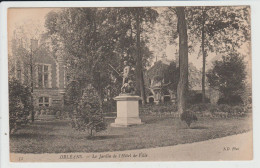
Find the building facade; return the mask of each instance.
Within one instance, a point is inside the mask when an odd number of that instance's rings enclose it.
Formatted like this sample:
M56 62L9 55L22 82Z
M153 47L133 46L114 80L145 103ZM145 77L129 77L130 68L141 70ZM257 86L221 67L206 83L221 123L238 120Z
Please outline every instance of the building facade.
M155 103L157 104L161 102L175 102L176 100L176 92L175 92L167 87L167 80L165 80L165 78L164 74L167 69L170 65L172 61L166 59L166 56L165 56L160 60L155 62L153 66L149 69L146 72L145 77L146 85L149 91L148 90L147 102L151 103Z
M14 63L13 67L13 76L24 84L30 87L33 86L33 101L35 109L39 108L60 107L64 107L64 95L67 83L66 82L66 68L64 62L64 60L60 57L55 58L52 53L48 50L46 46L38 44L38 40L31 40L31 45L29 49L30 50L26 49L21 40L13 39L12 43L12 58Z

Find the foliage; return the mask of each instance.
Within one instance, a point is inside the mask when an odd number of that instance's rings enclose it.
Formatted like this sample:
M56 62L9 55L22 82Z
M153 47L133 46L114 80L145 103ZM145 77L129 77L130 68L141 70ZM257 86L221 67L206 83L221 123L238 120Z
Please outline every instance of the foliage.
M18 80L14 79L9 79L9 121L10 133L12 133L18 129L24 124L27 124L28 120L28 117L32 109L31 102L31 94L29 88L21 84Z
M208 104L203 103L199 104L191 105L189 108L190 111L194 111L196 114L200 114L205 117L223 117L227 118L236 117L242 117L246 116L247 113L251 113L252 110L250 106L240 105L232 106L225 104L221 104L221 105L206 103Z
M106 125L103 118L102 109L100 109L98 96L96 92L93 88L87 88L84 92L78 105L76 109L74 109L73 113L72 123L71 123L73 128L80 131L88 131L90 136L93 136L93 131L98 132L99 132L106 129Z
M116 106L116 101L112 99L105 101L103 105L103 112L106 113L112 112L116 112L116 108L117 104Z
M197 116L191 111L187 110L185 111L181 114L181 119L183 122L184 120L190 129L190 127L191 123L198 120Z
M202 61L202 100L205 104L205 100L206 64L206 58L209 53L217 52L220 53L234 52L242 45L249 41L250 37L250 33L249 26L250 26L249 19L249 7L187 7L186 10L189 29L189 37L193 41L197 39L201 39L200 43L201 41L199 56L202 55L203 60ZM194 48L196 45L191 46Z
M122 63L125 59L134 66L137 62L136 41L136 18L137 10L140 11L141 23L145 22L154 22L155 12L149 8L67 8L57 12L51 12L47 15L45 25L47 29L47 34L51 40L52 43L51 48L55 52L55 56L59 55L65 57L68 69L68 73L69 80L73 80L78 81L82 89L87 86L86 83L92 85L96 90L98 92L100 104L102 104L103 99L106 94L106 88L110 88L110 90L115 90L120 82L121 84L121 76L116 71L121 72L123 68ZM141 65L147 65L148 61L152 54L146 45L144 40L140 40L140 47L143 55Z
M201 104L194 104L189 106L189 109L195 112L200 112L209 111L211 106L211 104L199 103Z
M45 25L47 29L47 34L51 40L54 53L56 57L61 56L66 60L67 74L70 82L68 90L67 99L68 103L74 103L80 98L82 94L77 94L90 85L92 85L98 93L100 105L102 105L102 103L104 92L104 88L110 85L112 86L116 82L120 82L114 80L113 76L119 77L118 76L109 65L116 67L118 66L119 62L113 60L119 60L120 55L117 54L114 47L118 36L115 26L117 24L110 24L114 18L111 15L111 11L109 8L105 9L91 8L67 8L57 12L52 12L47 15Z
M198 93L195 91L189 90L189 94L187 99L187 103L193 105L193 104L197 104L202 103L202 93ZM207 97L205 103L209 103L210 101Z
M177 106L175 104L171 103L161 103L157 105L153 104L148 104L140 106L140 114L147 114L162 113L173 113L177 112Z
M65 111L70 111L72 108L69 106L68 105L65 107L54 105L56 106L51 106L47 107L45 106L35 107L34 109L36 113L36 115L41 115L42 113L46 115L56 115L58 117L62 117L60 116L65 115L65 114L64 115ZM67 116L63 116L65 117Z
M80 100L81 96L82 96L81 91L80 83L78 81L74 80L69 83L68 84L66 88L65 96L65 100L64 100L66 105L76 105L79 100Z
M189 34L189 38L194 40L202 38L202 28L204 28L205 38L204 44L201 44L201 46L204 45L205 49L206 56L208 55L207 53L216 51L219 52L228 52L233 49L237 49L244 43L250 39L250 21L249 8L240 6L232 7L220 7L216 6L214 7L187 7L186 9L188 24ZM199 53L202 54L202 52Z
M225 99L225 103L228 104L238 104L236 103L240 101L234 101L234 97L242 96L242 95L245 90L245 82L246 76L245 65L242 57L235 53L234 53L227 56L223 56L221 61L215 61L213 69L210 70L207 75L209 83L211 87L219 89Z
M164 83L166 84L170 84L166 86L168 87L167 88L174 91L177 91L177 87L179 79L179 69L180 68L176 67L176 63L175 62L171 62L167 69L165 70L164 71Z
M217 103L219 104L223 104L236 105L243 104L243 101L240 95L233 95L229 97L224 97L219 99Z

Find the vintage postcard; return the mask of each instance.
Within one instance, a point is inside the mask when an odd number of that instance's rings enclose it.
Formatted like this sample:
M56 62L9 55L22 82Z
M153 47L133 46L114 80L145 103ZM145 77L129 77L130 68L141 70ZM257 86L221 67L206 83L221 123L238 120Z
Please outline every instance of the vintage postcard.
M247 5L211 6L119 7L29 7L7 8L8 54L9 123L10 162L129 162L152 161L240 161L253 159L252 92L251 47L251 7Z

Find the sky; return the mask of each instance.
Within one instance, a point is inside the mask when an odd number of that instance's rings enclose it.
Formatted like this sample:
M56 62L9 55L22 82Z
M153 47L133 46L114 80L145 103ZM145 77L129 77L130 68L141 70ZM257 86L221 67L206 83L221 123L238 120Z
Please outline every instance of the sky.
M9 8L8 11L8 39L11 39L13 35L13 33L12 33L16 28L22 26L20 25L24 25L26 26L25 28L33 34L30 35L34 35L36 33L35 30L36 28L40 28L41 29L37 31L40 32L44 31L44 21L46 14L52 10L56 9L58 8L22 8L24 9L18 8Z

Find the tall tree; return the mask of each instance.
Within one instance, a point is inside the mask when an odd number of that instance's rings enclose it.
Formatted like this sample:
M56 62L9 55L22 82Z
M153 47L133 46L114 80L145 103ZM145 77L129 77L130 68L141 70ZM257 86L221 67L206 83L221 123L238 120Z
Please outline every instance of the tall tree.
M33 73L36 67L35 62L35 52L40 48L36 46L31 46L33 45L32 41L37 41L38 44L38 40L33 39L29 39L32 38L39 37L39 27L33 23L31 23L34 30L28 29L32 31L30 32L28 31L26 26L24 25L20 25L22 26L16 28L13 33L13 38L11 42L11 45L12 55L11 57L13 64L11 69L15 70L11 73L15 73L12 75L17 77L16 78L23 84L30 88L31 107L32 107L30 112L31 120L33 123L34 121L34 99L33 97L35 82Z
M50 12L46 18L45 26L47 27L48 33L53 44L51 48L52 48L56 55L65 55L69 69L69 75L73 78L82 81L82 87L86 87L86 83L91 83L99 94L101 107L104 94L104 87L113 86L114 77L119 79L119 75L110 67L112 66L117 70L121 72L123 59L127 59L137 66L136 67L138 72L136 76L140 77L141 84L138 85L138 88L144 88L143 79L143 71L142 67L147 61L149 57L149 53L145 44L141 37L143 31L142 26L145 22L154 22L156 15L148 9L143 9L140 11L135 8L68 8L57 13L55 12ZM141 97L145 97L144 93ZM137 11L140 13L137 15Z
M158 15L157 11L151 8L145 7L146 8L140 7L136 7L138 8L126 8L122 9L128 11L128 16L133 24L134 24L133 29L131 26L131 30L135 30L136 43L136 54L135 58L136 62L136 78L137 90L140 91L141 96L143 104L144 103L146 103L145 87L144 82L144 77L143 73L144 69L143 66L145 65L144 61L148 59L145 56L145 50L147 50L147 48L145 44L144 34L146 30L143 27L151 25L155 23L158 16ZM141 40L142 36L143 34L143 40L142 38Z
M100 108L102 108L104 89L111 80L111 78L108 64L114 60L116 56L113 49L113 45L115 44L115 35L111 31L114 25L108 23L107 15L109 14L109 8L105 11L97 8L67 8L57 13L53 12L49 13L47 16L45 25L53 44L56 57L59 56L63 56L66 61L69 70L68 74L70 75L71 80L77 80L82 88L86 88L90 84L94 87L98 94L99 98Z
M137 55L136 62L136 76L137 76L136 80L138 81L139 87L141 94L142 102L145 103L146 101L145 89L144 82L143 72L142 65L142 59L140 39L141 33L141 28L140 24L141 20L141 8L137 8L136 15L136 27L137 31L136 36Z
M210 86L214 88L219 90L224 96L223 97L224 102L221 103L234 104L236 104L241 103L242 99L241 99L246 90L245 88L246 72L246 68L245 63L242 56L237 53L232 53L232 54L225 56L222 57L222 60L216 61L214 62L214 66L207 74L207 76L209 80Z
M202 87L202 102L205 103L205 92L206 70L206 58L210 52L219 52L217 53L229 52L229 50L234 50L241 46L244 42L248 40L249 34L249 7L207 7L203 6L201 7L188 7L186 11L187 15L189 34L191 38L195 39L200 39L201 44L200 46L202 57L202 81L201 79ZM192 47L196 47L195 45Z
M177 25L179 36L179 59L180 77L179 82L177 88L177 97L178 113L181 114L185 111L186 103L186 99L188 91L188 41L187 28L185 14L185 8L183 7L176 7L176 11L175 9L178 19L178 25Z

